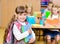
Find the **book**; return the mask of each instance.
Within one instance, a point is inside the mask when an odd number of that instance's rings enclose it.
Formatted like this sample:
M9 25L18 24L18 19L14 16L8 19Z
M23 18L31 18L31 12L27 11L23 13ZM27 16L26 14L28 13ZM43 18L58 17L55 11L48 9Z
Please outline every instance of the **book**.
M36 18L33 16L27 16L27 22L29 22L31 24L36 24Z

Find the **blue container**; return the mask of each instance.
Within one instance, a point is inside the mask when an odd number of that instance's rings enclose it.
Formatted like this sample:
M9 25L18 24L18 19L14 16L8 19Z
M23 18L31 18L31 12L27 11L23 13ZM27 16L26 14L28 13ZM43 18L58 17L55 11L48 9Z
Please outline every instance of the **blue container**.
M44 25L46 17L44 16L42 16L42 19L40 21L40 25Z
M40 20L40 25L44 25L44 21L42 20Z

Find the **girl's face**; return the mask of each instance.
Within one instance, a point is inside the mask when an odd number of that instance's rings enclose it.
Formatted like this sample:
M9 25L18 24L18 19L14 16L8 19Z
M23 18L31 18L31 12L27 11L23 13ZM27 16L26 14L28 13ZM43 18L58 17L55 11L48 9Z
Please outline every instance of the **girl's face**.
M25 22L26 18L26 13L21 13L23 14L18 14L17 17L19 21L24 22Z
M27 12L30 13L31 13L32 9L31 11L31 7L28 7Z
M58 13L58 9L55 7L51 10L53 10L53 14L57 14Z
M54 4L49 4L48 7L50 9L52 9L52 5Z

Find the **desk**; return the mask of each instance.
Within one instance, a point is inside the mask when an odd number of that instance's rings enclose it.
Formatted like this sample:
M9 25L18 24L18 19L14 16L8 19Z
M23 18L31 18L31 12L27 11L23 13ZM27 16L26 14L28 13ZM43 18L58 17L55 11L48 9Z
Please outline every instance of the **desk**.
M60 27L56 27L56 26L43 26L39 24L34 24L32 25L32 28L34 31L38 31L36 33L38 33L38 35L37 36L39 36L38 40L40 40L40 36L43 36L43 35L40 35L40 30L43 30L43 29L50 29L51 30L51 29L60 29ZM39 32L38 32L39 31Z
M32 24L32 28L48 28L46 29L50 28L57 29L55 28L60 29L60 27L52 26L43 26L39 24Z

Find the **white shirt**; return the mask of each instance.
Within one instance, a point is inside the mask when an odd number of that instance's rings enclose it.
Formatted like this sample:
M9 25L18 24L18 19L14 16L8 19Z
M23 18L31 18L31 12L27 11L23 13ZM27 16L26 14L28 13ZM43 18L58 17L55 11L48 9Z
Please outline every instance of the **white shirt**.
M15 24L14 23L13 29L13 33L14 35L17 40L20 40L28 36L30 34L28 33L30 32L26 31L23 33L20 32ZM35 40L35 34L32 30L32 35ZM20 23L24 25L25 25L25 23L19 22Z
M21 22L18 20L17 20L20 24L25 25L27 24L25 22Z
M57 15L52 15L52 19L58 19L59 15L58 17L58 13Z
M53 13L52 17L52 21L54 19L58 19L59 16L57 15L59 14L55 15ZM54 29L51 31L58 31L60 30Z

